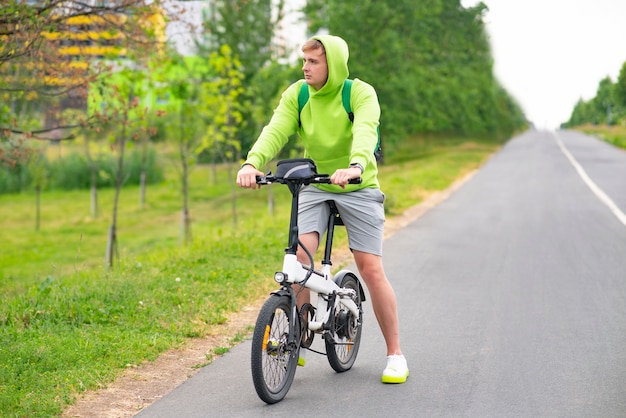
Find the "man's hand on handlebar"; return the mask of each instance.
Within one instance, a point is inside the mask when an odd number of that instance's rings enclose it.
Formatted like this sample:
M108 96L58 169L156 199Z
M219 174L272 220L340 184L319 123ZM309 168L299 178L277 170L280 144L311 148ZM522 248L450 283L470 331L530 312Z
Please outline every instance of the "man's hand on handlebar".
M350 180L360 178L362 173L360 167L351 167L344 169L338 169L330 178L332 184L338 185L343 188L348 184Z
M241 168L237 174L236 182L238 186L242 188L246 188L257 189L261 187L256 180L257 176L263 176L264 174L253 166L248 163Z

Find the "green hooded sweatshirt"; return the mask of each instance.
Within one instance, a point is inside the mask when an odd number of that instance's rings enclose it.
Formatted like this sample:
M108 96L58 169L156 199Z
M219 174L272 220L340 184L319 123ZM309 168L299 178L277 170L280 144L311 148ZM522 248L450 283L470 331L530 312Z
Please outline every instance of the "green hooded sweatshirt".
M313 37L324 45L328 66L328 78L326 83L319 91L309 85L309 100L300 113L301 126L299 126L298 97L304 79L297 81L285 90L269 124L264 128L258 139L248 154L246 162L260 170L278 154L290 136L297 132L302 139L305 150L304 157L312 159L315 163L319 173L332 175L337 169L348 168L350 164L357 163L363 167L362 183L358 185L347 185L344 189L336 185L317 185L321 189L337 193L352 191L363 188L379 188L377 176L378 171L374 152L378 139L377 128L379 123L380 109L377 96L373 86L355 78L351 91L351 109L354 114L354 123L350 122L342 102L342 91L344 80L349 76L348 63L349 53L348 46L344 40L336 36L323 35Z

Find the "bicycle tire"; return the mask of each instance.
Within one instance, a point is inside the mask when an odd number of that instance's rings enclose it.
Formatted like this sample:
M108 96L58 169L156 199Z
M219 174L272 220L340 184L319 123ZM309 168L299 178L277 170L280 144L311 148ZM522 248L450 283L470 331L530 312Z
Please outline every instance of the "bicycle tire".
M291 305L290 297L285 295L272 295L264 304L258 316L253 334L251 353L251 367L253 383L258 396L266 403L271 404L281 401L286 395L293 381L298 362L300 333L297 324L292 324L290 315ZM296 333L295 345L288 342L289 331L293 329Z
M327 358L332 368L337 372L344 372L350 369L353 365L356 359L360 345L362 326L362 312L361 305L360 288L358 280L353 273L347 273L343 278L339 287L353 289L355 292L355 302L359 309L359 318L355 318L353 314L344 308L335 312L334 322L331 337L325 336L325 342Z

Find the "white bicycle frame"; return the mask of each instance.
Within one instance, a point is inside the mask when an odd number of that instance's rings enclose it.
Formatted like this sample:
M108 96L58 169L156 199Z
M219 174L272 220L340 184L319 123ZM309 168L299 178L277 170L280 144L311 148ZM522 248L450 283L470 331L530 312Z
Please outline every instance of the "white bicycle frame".
M322 265L322 272L316 271L311 272L302 265L297 259L296 254L285 254L283 264L283 270L275 275L276 281L280 283L284 281L294 284L300 284L312 292L312 300L317 297L316 311L313 320L308 322L308 328L315 332L321 332L325 323L329 320L331 309L329 309L327 296L336 291L335 307L345 306L357 319L360 315L359 309L353 299L354 290L341 288L336 284L330 271L331 267L329 264ZM319 317L323 312L323 317ZM309 275L308 279L305 278Z

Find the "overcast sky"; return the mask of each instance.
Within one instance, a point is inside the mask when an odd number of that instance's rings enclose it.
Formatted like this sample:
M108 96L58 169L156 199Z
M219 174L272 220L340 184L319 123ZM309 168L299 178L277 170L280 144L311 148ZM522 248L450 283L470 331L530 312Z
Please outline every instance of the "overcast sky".
M575 105L580 98L587 100L595 96L599 82L608 75L615 83L622 65L626 60L626 0L482 0L489 8L485 20L490 38L495 64L494 70L497 77L511 95L516 98L530 120L540 129L553 129L568 120ZM476 0L461 0L464 7L476 4Z

